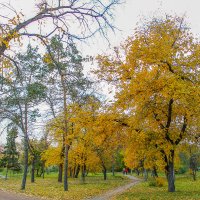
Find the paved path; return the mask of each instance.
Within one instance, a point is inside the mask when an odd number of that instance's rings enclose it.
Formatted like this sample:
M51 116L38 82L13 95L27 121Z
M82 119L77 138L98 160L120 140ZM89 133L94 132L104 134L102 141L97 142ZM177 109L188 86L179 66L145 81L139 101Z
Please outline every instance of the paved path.
M90 200L108 200L113 197L117 195L122 193L133 186L139 183L140 181L141 183L141 179L139 179L129 175L126 176L130 179L131 179L131 183L125 184L127 185L121 186L119 187L109 191L104 194L98 196L93 198L87 199Z
M17 193L11 192L0 190L0 200L42 200L39 198L28 196L24 194Z

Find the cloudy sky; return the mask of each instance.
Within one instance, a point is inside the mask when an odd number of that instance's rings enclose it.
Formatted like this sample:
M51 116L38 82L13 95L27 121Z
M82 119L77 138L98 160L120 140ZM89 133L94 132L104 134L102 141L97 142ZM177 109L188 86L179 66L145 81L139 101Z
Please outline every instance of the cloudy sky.
M116 31L115 34L110 32L109 35L109 40L112 46L116 46L120 44L120 42L124 41L128 36L132 34L137 22L144 16L152 16L156 12L168 13L171 14L186 15L187 19L191 26L192 30L195 34L200 34L200 11L199 13L200 1L198 0L121 0L125 3L116 8L115 13L114 24L122 31ZM0 0L1 3L6 3L10 2L10 3L15 9L20 10L24 13L27 18L33 16L36 9L33 4L41 0ZM93 40L86 44L82 44L80 48L84 49L85 54L95 54L107 51L109 47L106 41L99 38ZM1 8L1 15L3 11ZM89 43L91 45L88 47Z

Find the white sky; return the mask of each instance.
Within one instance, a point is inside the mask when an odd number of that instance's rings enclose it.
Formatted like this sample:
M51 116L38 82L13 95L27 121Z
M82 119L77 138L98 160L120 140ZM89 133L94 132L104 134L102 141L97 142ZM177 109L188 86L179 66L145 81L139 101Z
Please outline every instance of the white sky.
M160 9L163 13L164 12L172 14L177 13L175 14L181 15L186 14L188 21L191 25L192 31L196 34L200 34L200 14L199 10L200 6L200 0L121 0L125 2L125 3L117 7L115 13L115 20L114 24L122 31L116 31L116 34L109 32L109 40L112 46L117 46L123 41L130 35L132 34L137 22L139 21L142 16L150 16L154 13ZM20 10L28 17L33 16L35 11L34 4L40 0L0 0L0 3L6 3L10 2L10 3L15 9ZM108 48L108 44L106 40L102 40L102 39L98 37L89 42L90 46L88 48L88 44L82 44L80 49L83 49L85 54L95 55L102 52L107 52ZM2 15L2 10L0 10L0 11Z
M200 0L123 0L126 2L117 8L115 14L115 20L114 24L122 31L116 31L115 35L114 33L109 32L109 39L111 46L118 46L122 42L130 35L132 34L137 22L139 21L142 16L150 16L154 13L159 10L171 14L175 14L182 15L186 14L187 18L193 33L200 35L200 10L199 12L200 4ZM99 53L108 52L109 48L107 41L100 38L93 38L93 40L86 44L85 43L80 45L82 52L83 50L83 55L90 55L94 56ZM34 3L38 0L0 0L0 3L6 3L10 2L11 5L15 8L22 11L27 17L33 16L35 8L34 7ZM0 137L0 143L6 139L0 136ZM2 10L0 10L1 14L3 14Z

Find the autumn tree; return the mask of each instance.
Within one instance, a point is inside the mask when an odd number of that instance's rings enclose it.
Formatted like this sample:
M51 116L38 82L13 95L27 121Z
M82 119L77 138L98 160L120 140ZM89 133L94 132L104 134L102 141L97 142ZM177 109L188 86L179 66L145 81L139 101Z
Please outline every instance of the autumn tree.
M44 56L43 60L48 69L47 79L49 86L48 88L50 89L46 99L48 104L49 104L54 118L57 117L63 120L62 124L64 124L59 127L64 131L60 131L60 134L62 134L62 139L63 147L61 153L61 157L65 157L64 168L64 191L68 190L68 179L67 175L68 169L68 151L70 147L70 143L67 138L68 132L68 114L67 107L69 103L76 102L80 102L85 94L87 89L90 84L89 80L84 76L83 71L82 58L79 51L77 50L76 45L72 42L66 46L63 43L60 36L56 35L51 39L51 43L47 46L47 51ZM62 172L62 166L60 166L60 172ZM56 114L60 112L60 116L57 116L57 114ZM52 90L55 92L52 95ZM64 112L60 111L63 110ZM62 177L62 175L59 176Z
M199 79L200 47L199 42L193 35L182 17L166 15L164 18L154 18L137 27L133 36L128 38L124 45L120 48L115 50L115 57L99 56L99 77L113 82L116 86L117 91L115 96L116 100L116 106L123 114L124 112L129 116L128 125L134 135L144 137L148 139L148 143L147 150L151 150L151 146L158 151L165 164L165 171L168 183L168 192L175 192L174 161L177 146L182 141L190 137L189 130L192 129L194 135L198 136L197 128L198 124L197 120L199 115L199 96L200 92L199 87ZM151 137L145 136L145 134L151 134Z

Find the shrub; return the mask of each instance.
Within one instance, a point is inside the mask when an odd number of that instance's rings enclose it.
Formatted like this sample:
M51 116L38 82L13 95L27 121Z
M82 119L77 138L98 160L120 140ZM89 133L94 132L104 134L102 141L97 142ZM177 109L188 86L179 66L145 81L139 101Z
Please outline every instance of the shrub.
M155 178L149 181L149 186L158 187L163 187L165 184L165 179L160 177L156 177L158 178Z
M156 186L161 187L163 187L165 184L165 179L160 177L157 177L156 180Z
M153 179L149 181L149 186L153 186L154 188L156 185L156 181L157 180Z

